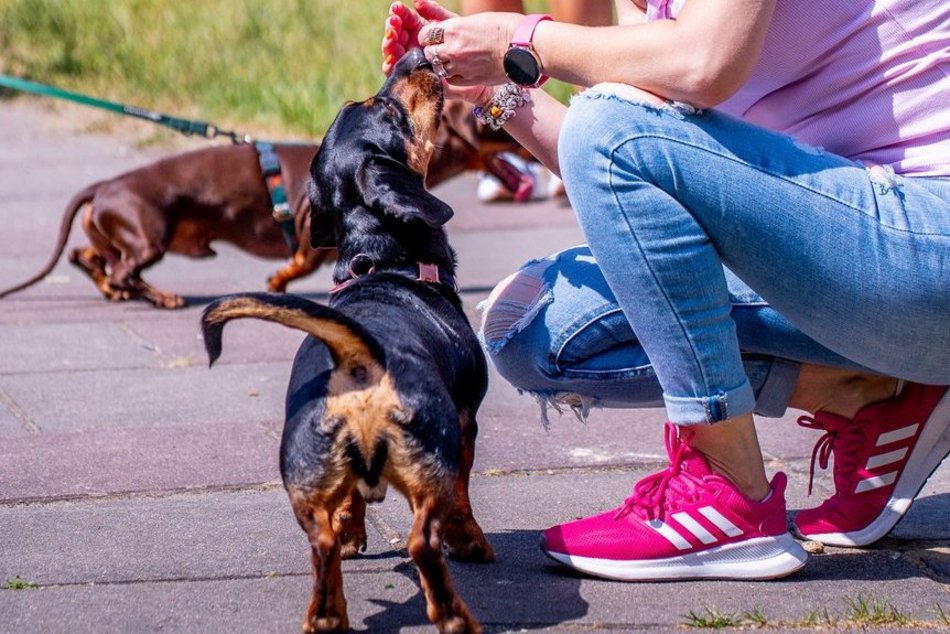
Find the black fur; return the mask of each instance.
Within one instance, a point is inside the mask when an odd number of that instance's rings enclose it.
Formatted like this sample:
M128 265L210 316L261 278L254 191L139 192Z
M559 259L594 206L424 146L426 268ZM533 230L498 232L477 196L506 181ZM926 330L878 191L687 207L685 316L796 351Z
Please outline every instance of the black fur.
M454 279L456 259L442 226L453 215L450 207L424 189L423 176L408 168L405 145L415 141L408 115L396 100L388 96L390 85L400 77L395 72L371 102L349 104L338 114L311 165L312 245L337 245L340 254L333 278L337 284L349 279L348 263L356 254L365 254L375 262L375 273L363 276L331 297L329 306L359 323L382 348L386 369L395 380L396 389L413 418L403 425L422 453L437 459L449 473L454 473L459 463L459 411L475 413L488 387L485 359L455 290L446 285L419 282L412 278L417 262L432 263ZM326 448L328 441L313 420L320 420L330 367L323 345L308 339L295 358L287 399L286 424L281 451L284 481L302 484L318 477L313 453Z

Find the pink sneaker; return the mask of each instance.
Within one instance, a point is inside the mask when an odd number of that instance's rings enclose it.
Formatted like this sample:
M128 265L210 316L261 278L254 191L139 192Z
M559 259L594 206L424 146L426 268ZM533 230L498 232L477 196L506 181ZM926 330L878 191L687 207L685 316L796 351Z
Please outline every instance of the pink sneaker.
M863 546L873 543L888 533L907 511L916 495L950 451L950 397L946 386L930 386L908 383L898 397L866 406L852 420L822 412L798 419L800 425L826 431L813 450L811 473L813 478L816 457L820 468L827 468L829 457L834 454L834 470L835 494L817 508L800 511L794 519L795 530L803 538L838 546Z
M751 501L738 491L729 480L712 472L702 454L689 446L688 439L678 438L676 425L666 424L666 443L671 465L666 470L646 477L636 484L633 495L620 507L609 512L553 527L542 533L541 550L560 563L595 576L628 581L704 579L767 579L785 576L801 568L807 559L806 553L787 531L785 496L786 476L782 473L776 474L771 483L771 493L761 502Z

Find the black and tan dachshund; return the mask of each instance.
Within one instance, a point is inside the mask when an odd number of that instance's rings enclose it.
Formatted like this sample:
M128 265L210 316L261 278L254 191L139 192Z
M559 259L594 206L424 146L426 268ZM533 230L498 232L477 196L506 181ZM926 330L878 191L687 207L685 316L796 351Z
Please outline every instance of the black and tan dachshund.
M443 105L442 84L418 49L402 59L377 95L363 102L347 104L338 115L311 166L312 244L339 249L329 307L283 294L244 294L225 297L208 306L201 321L211 363L220 355L222 330L228 320L248 317L273 321L310 333L296 355L289 387L280 458L282 475L296 518L308 536L312 550L313 594L303 625L304 632L346 630L349 626L341 575L341 560L366 547L365 503L382 500L389 483L408 499L415 519L407 541L409 553L418 567L429 619L443 632L480 632L480 627L454 589L442 552L443 544L455 559L491 562L494 552L472 514L468 491L477 428L476 413L487 388L486 362L455 289L455 255L442 228L454 212L423 188Z

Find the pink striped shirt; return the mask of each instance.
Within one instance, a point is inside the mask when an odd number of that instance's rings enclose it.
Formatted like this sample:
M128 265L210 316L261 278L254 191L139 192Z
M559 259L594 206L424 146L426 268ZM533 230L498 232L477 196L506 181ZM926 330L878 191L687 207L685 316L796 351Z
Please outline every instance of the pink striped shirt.
M761 56L748 82L718 109L771 129L787 133L807 143L867 164L890 165L898 173L917 176L950 176L950 0L778 0ZM648 0L648 19L674 19L687 0Z

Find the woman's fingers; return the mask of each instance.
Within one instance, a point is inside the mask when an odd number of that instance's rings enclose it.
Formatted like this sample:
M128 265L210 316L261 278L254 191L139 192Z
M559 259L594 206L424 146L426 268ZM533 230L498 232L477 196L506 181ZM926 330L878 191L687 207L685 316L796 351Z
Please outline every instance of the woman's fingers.
M421 24L415 13L405 5L400 2L395 2L390 6L390 10L384 26L384 34L381 47L383 58L382 70L384 74L389 75L397 61L405 54L410 46L410 42L415 36L412 31L413 26L416 32Z
M415 11L401 2L395 2L390 5L389 14L385 23L383 39L381 48L384 60L382 67L384 73L388 75L397 61L411 48L429 45L441 42L440 32L431 32L436 28L440 28L436 22L458 16L431 0L413 0Z
M408 38L407 44L410 46L417 44L418 40L418 32L428 22L414 11L404 4L400 3L394 3L391 7L391 13L401 20L402 31L406 33Z
M429 22L420 28L418 35L418 41L423 45L439 43L444 40L441 35L442 31L438 31L433 34L433 29L443 29L443 25L438 23L458 16L454 13L445 9L432 0L413 0L416 9L422 17Z
M457 14L447 10L437 3L432 0L413 0L414 7L421 17L429 21L438 21L445 20L450 18L457 17Z

